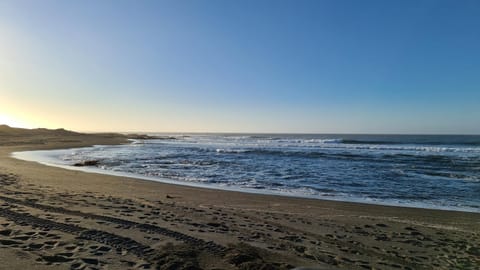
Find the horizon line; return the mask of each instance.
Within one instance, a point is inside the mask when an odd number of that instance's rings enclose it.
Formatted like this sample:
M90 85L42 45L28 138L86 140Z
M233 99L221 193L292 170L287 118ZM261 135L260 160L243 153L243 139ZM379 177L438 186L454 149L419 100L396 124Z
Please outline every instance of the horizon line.
M57 130L61 129L75 132L92 134L105 133L135 134L143 133L148 134L154 134L152 133L161 134L228 134L269 135L277 134L286 135L389 135L412 136L480 136L480 133L411 133L406 133L384 132L371 132L373 133L365 132L260 132L238 131L107 131L91 130L71 129L59 127L52 128L38 127L27 128L25 127L18 127L12 126L5 124L0 124L0 126L4 126L12 128L25 129L29 130L40 129L44 129Z

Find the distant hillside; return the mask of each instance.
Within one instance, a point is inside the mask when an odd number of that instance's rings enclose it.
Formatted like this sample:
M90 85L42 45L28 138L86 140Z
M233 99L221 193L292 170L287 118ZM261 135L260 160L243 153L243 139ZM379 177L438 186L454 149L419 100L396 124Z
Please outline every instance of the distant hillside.
M111 133L101 133L87 134L75 132L63 129L49 129L41 128L33 129L15 128L5 125L0 125L0 146L17 146L21 147L28 146L32 146L36 145L36 148L65 147L65 146L74 147L88 146L98 144L117 144L126 143L129 137L121 134Z
M61 136L68 136L81 135L81 133L70 131L63 129L50 129L40 128L34 129L14 128L7 125L0 125L0 136L27 136L38 135Z

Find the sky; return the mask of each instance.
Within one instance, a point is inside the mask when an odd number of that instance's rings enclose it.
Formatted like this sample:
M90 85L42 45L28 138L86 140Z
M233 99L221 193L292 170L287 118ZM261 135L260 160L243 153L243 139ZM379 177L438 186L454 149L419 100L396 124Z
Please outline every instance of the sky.
M480 1L456 0L375 1L339 0L243 0L101 1L1 0L0 5L0 123L23 127L63 128L80 131L159 132L344 133L476 134L480 133Z

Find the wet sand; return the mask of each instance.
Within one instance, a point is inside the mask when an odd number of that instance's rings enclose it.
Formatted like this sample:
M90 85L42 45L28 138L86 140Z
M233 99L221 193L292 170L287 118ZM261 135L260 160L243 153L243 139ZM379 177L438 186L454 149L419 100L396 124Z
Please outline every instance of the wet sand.
M115 144L127 142L125 136L112 134L86 135L59 130L13 131L0 128L0 253L1 269L291 269L297 267L316 267L320 269L480 269L480 214L474 213L407 208L262 195L179 186L137 179L66 170L11 158L10 153L14 151L78 147L96 144Z

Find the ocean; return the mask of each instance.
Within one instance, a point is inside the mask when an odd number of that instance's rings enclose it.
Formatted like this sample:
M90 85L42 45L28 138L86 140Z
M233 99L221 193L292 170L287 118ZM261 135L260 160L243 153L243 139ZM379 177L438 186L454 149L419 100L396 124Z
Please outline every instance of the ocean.
M153 134L159 138L151 140L133 140L129 145L101 146L63 150L20 152L13 154L18 158L37 161L50 165L117 175L124 175L164 182L257 193L390 205L476 212L480 212L480 136L426 135L356 135L334 134L301 135L287 134ZM74 167L73 164L87 160L98 160L98 165L91 167Z

